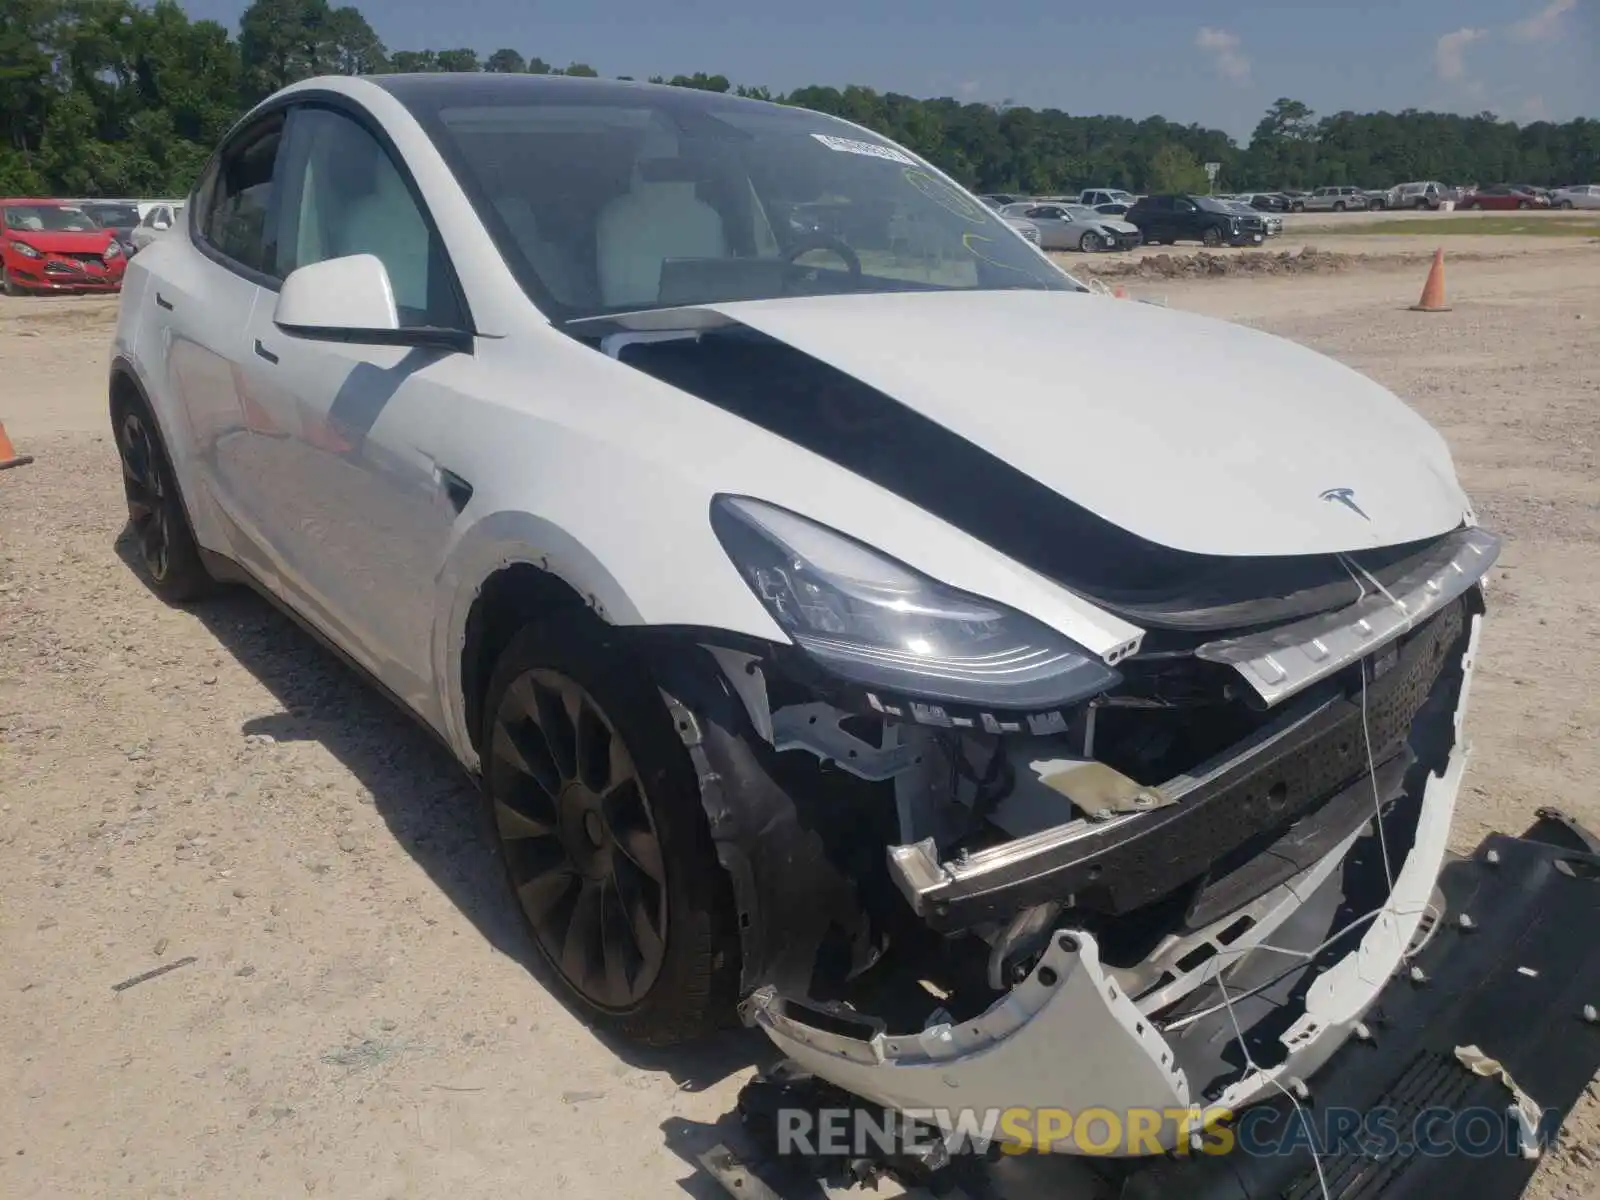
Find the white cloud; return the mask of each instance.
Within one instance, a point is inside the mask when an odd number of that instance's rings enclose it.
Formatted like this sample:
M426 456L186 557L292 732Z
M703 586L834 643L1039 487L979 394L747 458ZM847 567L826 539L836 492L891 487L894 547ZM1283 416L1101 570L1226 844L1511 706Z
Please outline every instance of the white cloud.
M1553 40L1561 35L1562 17L1577 7L1578 0L1551 0L1547 5L1529 17L1514 24L1511 28L1512 35L1516 40L1528 42Z
M1241 40L1239 36L1224 30L1203 27L1196 33L1195 46L1211 58L1213 67L1221 76L1235 83L1244 83L1249 81L1251 66L1249 58L1241 52Z
M1439 36L1435 51L1435 71L1440 80L1452 81L1461 79L1466 74L1465 53L1469 45L1488 36L1488 31L1480 28L1464 28Z

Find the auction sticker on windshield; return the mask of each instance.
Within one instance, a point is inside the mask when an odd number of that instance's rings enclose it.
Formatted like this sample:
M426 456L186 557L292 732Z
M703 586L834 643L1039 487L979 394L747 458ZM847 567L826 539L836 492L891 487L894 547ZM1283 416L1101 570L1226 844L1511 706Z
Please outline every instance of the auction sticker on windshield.
M902 152L892 147L860 140L819 133L812 133L812 137L825 146L835 151L879 158L907 165L915 165L914 160Z

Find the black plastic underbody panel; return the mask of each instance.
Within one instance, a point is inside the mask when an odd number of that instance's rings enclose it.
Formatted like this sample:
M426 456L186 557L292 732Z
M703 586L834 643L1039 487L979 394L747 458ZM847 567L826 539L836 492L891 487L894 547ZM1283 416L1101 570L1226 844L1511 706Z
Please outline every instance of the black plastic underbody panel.
M1373 1040L1348 1042L1309 1082L1308 1111L1393 1109L1403 1135L1417 1115L1434 1106L1504 1112L1512 1097L1498 1079L1477 1077L1457 1062L1454 1048L1472 1044L1499 1061L1542 1109L1568 1113L1600 1066L1600 1025L1586 1020L1582 1011L1600 998L1600 856L1496 833L1485 840L1471 858L1449 862L1439 878L1449 915L1416 962L1428 979L1419 986L1404 975L1392 980L1367 1018ZM1321 1143L1325 1130L1314 1115L1311 1132L1321 1146L1320 1173L1305 1147L1276 1156L1173 1157L1134 1169L1122 1185L1122 1200L1319 1200L1325 1193L1333 1200L1421 1200L1456 1196L1487 1200L1519 1196L1538 1163L1516 1153L1421 1155L1350 1139L1333 1146ZM1270 1104L1278 1131L1287 1132L1294 1111L1287 1100ZM1460 914L1469 914L1474 928L1462 930Z

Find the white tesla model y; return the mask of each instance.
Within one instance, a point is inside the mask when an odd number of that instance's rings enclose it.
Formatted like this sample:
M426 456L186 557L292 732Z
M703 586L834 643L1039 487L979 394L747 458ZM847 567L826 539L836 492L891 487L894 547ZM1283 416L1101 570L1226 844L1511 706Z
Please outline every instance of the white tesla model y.
M1424 927L1465 760L1459 726L1497 540L1479 528L1442 439L1404 403L1351 369L1266 334L1085 289L933 165L865 129L803 110L674 87L534 76L395 75L303 81L257 106L222 141L175 230L132 260L123 289L109 394L131 517L155 591L187 603L218 582L247 582L299 618L443 739L480 785L532 943L590 1019L648 1043L684 1039L741 1010L806 1067L859 1095L904 1108L949 1104L1165 1109L1205 1096L1233 1109L1328 1060ZM1240 1059L1219 1023L1236 1020L1253 1049Z

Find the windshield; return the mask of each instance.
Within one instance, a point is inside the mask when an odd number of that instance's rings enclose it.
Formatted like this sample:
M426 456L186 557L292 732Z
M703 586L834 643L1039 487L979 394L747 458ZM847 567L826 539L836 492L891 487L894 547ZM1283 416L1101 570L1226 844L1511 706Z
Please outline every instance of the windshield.
M813 113L675 89L568 86L549 102L534 103L525 90L503 86L455 94L470 103L451 104L449 88L436 86L415 94L441 97L436 107L408 101L450 164L513 272L536 303L556 317L567 319L682 305L851 292L1013 288L1078 290L1078 286L1020 239L993 210L902 150L841 122Z
M100 228L90 216L78 208L48 205L7 206L4 210L6 228L26 232L97 232Z
M140 221L137 209L130 205L108 204L84 205L85 210L101 226L107 228L121 228L137 226Z
M1222 213L1228 215L1233 215L1237 212L1231 201L1227 202L1217 200L1211 197L1200 196L1194 198L1196 205L1203 210L1216 213Z

